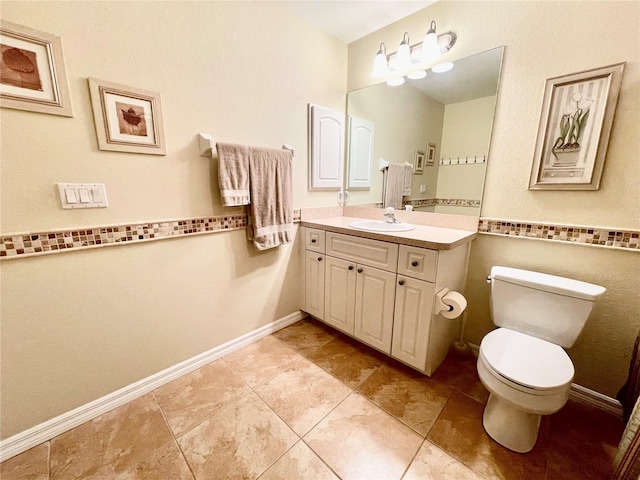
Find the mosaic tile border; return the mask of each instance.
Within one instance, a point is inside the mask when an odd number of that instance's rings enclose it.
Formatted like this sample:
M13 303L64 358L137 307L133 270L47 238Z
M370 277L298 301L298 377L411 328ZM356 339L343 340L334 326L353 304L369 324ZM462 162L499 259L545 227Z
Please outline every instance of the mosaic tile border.
M411 205L415 207L425 207L439 205L452 206L473 207L480 208L480 200L462 199L429 198L431 199L404 200L402 205Z
M237 214L227 216L221 215L168 221L150 222L75 229L17 234L4 235L0 237L0 260L4 260L71 251L77 251L83 249L119 245L186 236L195 234L212 233L244 229L247 227L247 214ZM294 222L300 222L300 210L296 209L294 213Z
M621 249L635 251L640 251L640 230L630 230L599 227L579 226L545 223L527 222L479 218L478 233L561 242L566 242L583 245Z

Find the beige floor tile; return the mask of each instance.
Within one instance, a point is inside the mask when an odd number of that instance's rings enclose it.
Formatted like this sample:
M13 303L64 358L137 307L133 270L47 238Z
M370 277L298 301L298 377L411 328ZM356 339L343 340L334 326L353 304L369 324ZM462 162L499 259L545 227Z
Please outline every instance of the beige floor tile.
M120 473L116 476L107 475L105 478L121 480L157 480L161 479L174 480L193 480L193 476L178 446L174 440L155 450L149 456L139 463L128 470Z
M261 476L258 480L340 480L330 469L302 440L296 444Z
M421 436L360 395L353 393L304 437L305 442L343 479L399 479L418 450L423 440Z
M450 388L424 375L398 363L394 362L382 366L360 385L357 391L413 429L424 437L428 434L451 394Z
M299 354L289 347L283 342L272 336L269 336L262 339L236 351L224 357L224 360L250 387L254 388L269 380L285 370L297 362L304 361L304 357Z
M593 407L570 400L560 411L550 417L550 430L547 480L596 480L607 478L611 473L612 464L624 427L622 420L613 415L607 413Z
M471 355L467 356L461 356L452 350L442 363L436 370L432 376L433 379L445 384L450 387L473 398L481 403L486 404L489 396L489 392L482 384L477 373L476 358Z
M483 478L427 440L426 440L420 449L402 480L483 480Z
M0 479L5 480L49 480L49 442L45 442L5 461L0 464Z
M313 363L307 361L298 364L259 387L256 392L298 435L303 436L339 403L351 393L351 389Z
M367 378L384 363L382 355L366 346L345 336L341 335L340 337L308 354L307 357L322 368L330 373L350 387L355 388Z
M428 435L427 439L477 473L489 479L512 480L542 480L545 474L546 445L548 434L542 425L537 445L528 454L520 454L507 449L491 439L484 430L482 423L484 405L459 392L453 392L441 414Z
M195 371L181 377L155 390L154 394L171 428L176 436L180 436L206 419L216 413L222 408L236 402L251 391L244 381L222 360L218 360Z
M148 460L155 450L169 443L175 444L172 435L152 394L147 394L97 418L56 437L51 442L50 465L52 479L67 479L114 478L136 469L142 463Z
M335 339L339 335L336 331L316 320L310 318L306 318L274 333L273 336L288 344L292 348L304 355L313 351L318 348L323 346Z
M180 446L197 480L237 478L256 478L298 441L298 437L256 394L251 393L240 400L236 405L226 408L188 432L179 439Z

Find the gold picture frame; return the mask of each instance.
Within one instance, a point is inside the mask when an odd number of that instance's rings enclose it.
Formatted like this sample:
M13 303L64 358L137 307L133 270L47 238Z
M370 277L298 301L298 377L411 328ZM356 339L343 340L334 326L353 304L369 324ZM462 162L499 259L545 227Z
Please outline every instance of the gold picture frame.
M0 107L69 117L73 117L73 114L62 48L61 39L54 35L3 20L0 23Z
M542 110L529 187L530 190L598 190L602 173L625 63L617 64L554 78L546 80Z
M150 154L155 155L166 155L166 146L164 136L160 93L141 89L93 78L88 79L99 149L109 151Z

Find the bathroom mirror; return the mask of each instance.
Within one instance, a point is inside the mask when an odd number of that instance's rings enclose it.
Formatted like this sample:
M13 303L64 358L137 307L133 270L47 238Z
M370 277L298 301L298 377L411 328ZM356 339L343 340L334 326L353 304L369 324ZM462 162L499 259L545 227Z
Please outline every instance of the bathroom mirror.
M380 206L383 198L383 182L386 172L383 166L385 162L415 165L411 181L411 195L403 197L403 203L413 205L415 211L421 211L479 216L486 167L504 47L494 49L453 61L453 69L438 74L429 69L425 78L417 80L406 79L404 84L396 87L381 83L350 92L347 97L347 125L368 123L372 128L370 184L364 188L356 188L349 176L351 172L358 171L357 158L348 157L345 175L345 188L350 194L349 205L361 205Z

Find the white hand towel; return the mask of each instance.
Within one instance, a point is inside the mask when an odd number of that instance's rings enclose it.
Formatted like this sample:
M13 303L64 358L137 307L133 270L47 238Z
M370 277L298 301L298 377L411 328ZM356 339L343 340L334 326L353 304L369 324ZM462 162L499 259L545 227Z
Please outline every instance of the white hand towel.
M404 163L403 191L402 196L411 196L411 185L413 174L413 165Z
M404 165L400 164L391 163L388 168L386 177L386 181L384 201L384 207L393 207L396 209L402 209L402 201L404 181L404 174L405 170Z

